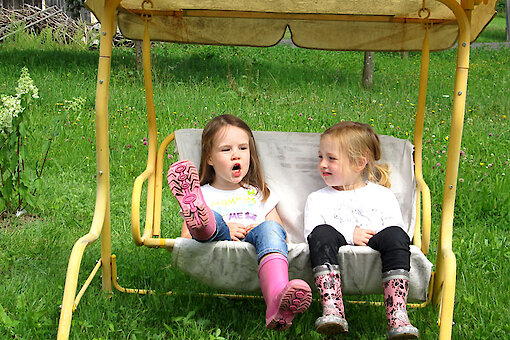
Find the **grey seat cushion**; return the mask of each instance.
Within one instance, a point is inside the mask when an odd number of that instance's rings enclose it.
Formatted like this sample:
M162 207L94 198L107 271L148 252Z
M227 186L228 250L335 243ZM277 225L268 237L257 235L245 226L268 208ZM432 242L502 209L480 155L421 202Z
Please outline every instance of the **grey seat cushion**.
M317 170L317 156L320 134L312 133L253 131L268 186L281 198L277 209L287 231L289 244L289 272L291 277L304 279L311 283L312 276L309 261L308 247L303 236L303 210L308 194L325 186ZM259 289L257 275L257 266L254 246L243 242L215 242L208 244L201 244L195 241L178 238L173 250L172 263L191 276L216 288L232 291L253 291ZM416 182L414 177L413 154L413 145L408 141L388 136L380 135L382 151L381 163L388 163L390 167L391 190L395 193L400 205L408 235L412 240L416 219ZM368 294L381 292L380 263L379 253L367 247L347 247L340 248L339 257L342 272L343 290L345 294ZM410 299L422 301L426 299L432 264L417 247L411 246L411 278ZM176 150L179 154L179 159L189 159L198 166L200 158L201 130L197 129L176 130Z

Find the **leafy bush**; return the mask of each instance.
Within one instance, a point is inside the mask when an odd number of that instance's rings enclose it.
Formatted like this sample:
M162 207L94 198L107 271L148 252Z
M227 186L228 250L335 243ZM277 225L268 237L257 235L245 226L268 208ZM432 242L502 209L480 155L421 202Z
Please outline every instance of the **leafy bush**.
M501 14L504 15L505 15L506 6L506 2L504 0L500 0L496 5L496 11Z
M23 66L14 95L1 95L0 118L0 210L2 215L6 213L20 213L29 205L34 206L33 198L39 185L44 165L44 161L32 168L27 160L27 142L30 136L30 124L26 111L33 100L39 98L38 90L30 76L27 68ZM43 155L47 155L50 145L50 140L43 147Z

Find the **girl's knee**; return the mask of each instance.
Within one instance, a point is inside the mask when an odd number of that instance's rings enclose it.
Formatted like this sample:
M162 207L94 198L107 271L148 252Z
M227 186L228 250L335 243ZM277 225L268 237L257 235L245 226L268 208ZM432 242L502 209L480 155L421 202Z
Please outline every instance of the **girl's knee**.
M400 245L407 246L410 244L410 239L407 233L401 228L397 226L392 226L383 230L382 232L386 231L387 235L386 234L386 239L391 242L391 243Z
M270 221L265 221L258 225L257 228L260 228L260 232L265 235L275 235L275 236L283 238L285 240L287 237L287 233L279 223L275 221L269 220Z
M279 253L285 257L287 257L288 250L286 240L286 232L280 224L274 221L264 221L253 230L254 233L247 236L247 241L255 245L259 261L264 256L271 253Z
M222 215L215 211L213 211L213 212L215 219L216 223L219 223L223 221L223 219Z
M311 244L315 242L319 242L323 243L329 241L334 240L338 237L339 233L332 226L325 224L318 226L314 228L310 234L308 236L308 243Z

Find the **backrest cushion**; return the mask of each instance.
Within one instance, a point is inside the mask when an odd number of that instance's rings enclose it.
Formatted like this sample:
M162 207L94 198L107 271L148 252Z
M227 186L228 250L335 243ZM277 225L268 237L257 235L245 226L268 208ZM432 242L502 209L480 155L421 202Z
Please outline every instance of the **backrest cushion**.
M279 196L280 200L277 209L287 231L289 243L298 243L305 242L303 231L303 212L307 196L312 192L326 186L318 172L317 168L320 134L313 133L263 131L253 131L260 159L263 166L265 178L271 190ZM391 190L395 193L400 205L408 235L412 240L416 218L416 183L414 175L413 146L409 141L389 136L380 135L382 153L380 163L388 163L390 167ZM180 159L189 159L198 167L200 159L201 129L184 129L175 131L175 145Z

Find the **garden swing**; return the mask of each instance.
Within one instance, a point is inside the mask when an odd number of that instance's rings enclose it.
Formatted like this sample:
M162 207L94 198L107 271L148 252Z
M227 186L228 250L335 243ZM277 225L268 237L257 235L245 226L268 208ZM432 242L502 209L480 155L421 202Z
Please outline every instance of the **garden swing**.
M414 306L426 306L430 301L439 306L440 339L451 339L456 277L456 260L452 248L453 216L466 95L470 42L476 38L493 16L496 0L402 0L389 3L369 0L339 1L283 1L167 0L88 0L86 4L101 22L100 48L96 100L97 189L95 209L90 232L76 242L70 255L58 332L58 339L68 339L73 311L98 270L102 267L102 288L109 293L115 288L123 292L144 294L152 291L122 288L117 281L116 257L111 252L108 100L113 36L118 26L125 37L143 41L143 59L149 134L147 169L135 180L132 197L132 233L135 244L172 250L172 263L191 276L221 290L237 292L257 291L255 251L249 244L242 242L216 242L212 244L199 244L193 240L163 238L161 231L161 214L163 162L166 149L173 140L180 159L185 158L198 162L201 130L191 129L175 131L158 145L150 66L150 40L220 45L273 46L279 42L288 27L296 46L315 49L373 51L422 51L419 93L415 123L414 144L389 136L381 136L383 162L389 163L392 170L392 188L398 199L413 243L411 247L410 300L419 301ZM316 153L319 135L311 133L254 131L268 183L285 200L277 207L289 234L289 276L305 278L310 284L312 276L308 261L308 252L301 229L304 200L309 192L323 186L322 180L315 174ZM453 106L435 272L426 256L429 248L431 227L431 211L430 192L422 176L422 142L430 51L448 49L458 40ZM380 271L379 255L367 247L342 247L339 256L342 266L345 294L363 295L381 292L380 277L372 274ZM229 266L222 266L226 270L213 276L228 279L215 281L210 277L207 268L188 265L188 258L206 257L220 257L224 261L252 263L247 277L239 277L227 271ZM76 291L81 260L86 247L96 241L101 235L101 257L77 295ZM140 233L140 204L143 185L147 187L147 198L144 231ZM356 271L345 266L356 262Z

